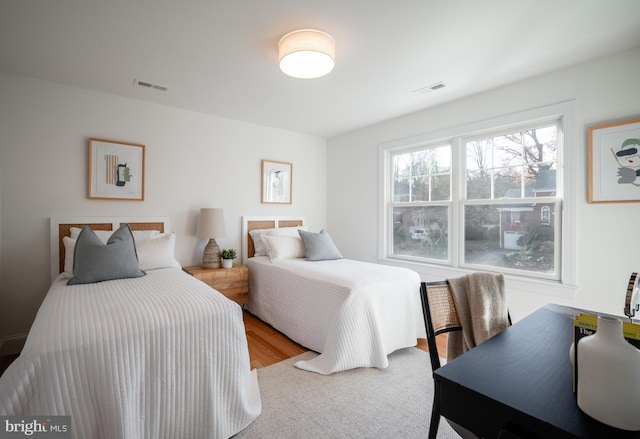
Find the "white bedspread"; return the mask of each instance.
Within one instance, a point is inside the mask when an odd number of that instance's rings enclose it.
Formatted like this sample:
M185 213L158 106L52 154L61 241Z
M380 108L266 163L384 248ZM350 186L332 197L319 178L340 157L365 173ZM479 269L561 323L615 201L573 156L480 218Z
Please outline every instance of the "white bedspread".
M59 277L52 285L40 308L21 354L0 378L0 415L71 415L73 438L228 438L250 424L261 412L260 397L255 373L251 373L241 308L204 284L178 269L151 270L142 278L116 280L88 285L66 286L67 279Z
M313 262L302 259L291 259L270 261L268 257L255 257L248 260L251 297L248 306L249 311L302 345L322 354L312 360L296 362L295 367L323 374L327 374L359 367L373 367L384 368L389 365L387 355L398 349L416 345L417 338L425 336L419 292L420 278L416 272L407 269L345 259Z

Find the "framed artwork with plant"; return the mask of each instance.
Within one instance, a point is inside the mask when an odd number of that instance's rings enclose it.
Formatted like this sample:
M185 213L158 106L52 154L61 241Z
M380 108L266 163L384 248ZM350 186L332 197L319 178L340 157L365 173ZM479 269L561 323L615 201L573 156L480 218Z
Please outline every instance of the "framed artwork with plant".
M89 138L89 180L88 197L92 199L135 200L140 201L144 200L144 181L145 145L95 138Z
M640 118L626 121L590 127L588 131L589 143L588 157L589 161L589 185L588 202L596 203L640 202Z

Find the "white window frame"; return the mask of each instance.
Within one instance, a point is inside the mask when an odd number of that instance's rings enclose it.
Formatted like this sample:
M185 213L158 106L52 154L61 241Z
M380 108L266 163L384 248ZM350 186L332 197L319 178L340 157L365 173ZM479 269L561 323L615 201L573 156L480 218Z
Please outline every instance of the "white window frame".
M461 203L457 200L464 189L464 173L458 172L465 163L460 144L462 140L482 133L505 129L556 118L560 119L558 136L562 136L561 145L557 152L557 177L562 183L556 196L561 200L562 224L559 228L561 235L561 256L559 266L559 280L540 279L512 273L507 274L509 286L527 292L545 294L565 298L574 298L576 289L576 189L575 184L576 160L565 160L568 152L582 151L578 144L578 137L575 121L575 100L523 111L403 139L383 143L378 146L379 162L379 217L378 262L386 264L404 266L418 271L425 280L452 278L471 272L469 267L461 266L460 259L463 243L454 246L449 242L449 265L427 262L420 262L406 258L391 255L392 229L388 205L391 195L389 180L391 176L390 158L393 152L412 149L436 143L450 143L452 147L452 167L457 168L452 179L452 204L450 229L461 233Z

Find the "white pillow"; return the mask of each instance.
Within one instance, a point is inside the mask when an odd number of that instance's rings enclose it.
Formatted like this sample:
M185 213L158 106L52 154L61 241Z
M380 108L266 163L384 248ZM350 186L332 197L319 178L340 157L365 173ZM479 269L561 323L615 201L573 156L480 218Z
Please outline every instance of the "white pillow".
M136 247L139 263L139 267L142 271L164 268L181 268L180 263L174 258L175 244L175 233L170 233L158 237L154 239L140 241L136 243Z
M147 240L154 239L160 236L160 232L157 230L134 230L132 232L134 239L136 243ZM113 231L101 230L94 230L94 233L99 237L101 241L106 244L109 238L113 233ZM79 234L82 229L75 227L70 227L70 238L76 240Z
M305 255L305 249L301 237L281 236L272 236L268 234L262 236L269 257L272 262L279 259L303 258Z
M254 256L265 256L267 253L262 237L264 235L268 233L270 229L258 229L254 230L251 230L249 233L253 241L254 247Z
M262 238L266 235L275 236L280 236L299 237L298 230L307 230L306 226L298 226L294 227L288 227L250 230L249 234L251 235L254 245L254 256L263 256L268 255L268 253Z
M66 236L63 238L63 242L65 249L64 269L63 273L71 277L73 274L73 261L75 244L76 240Z

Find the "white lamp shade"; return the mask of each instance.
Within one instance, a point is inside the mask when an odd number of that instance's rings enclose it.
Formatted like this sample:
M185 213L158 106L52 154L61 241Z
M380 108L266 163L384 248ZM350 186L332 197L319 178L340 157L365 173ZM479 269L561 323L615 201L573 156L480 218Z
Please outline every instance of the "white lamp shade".
M196 235L200 238L206 239L226 237L227 233L224 219L223 208L201 208Z
M331 36L321 31L305 29L292 32L282 37L279 43L279 55L280 69L286 74L295 78L308 79L324 76L333 70L335 63L335 42Z

